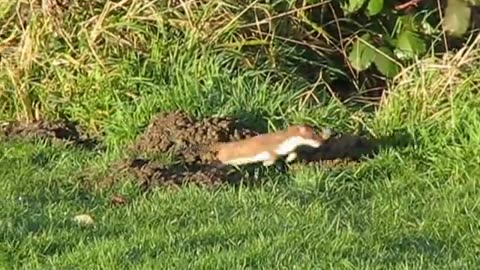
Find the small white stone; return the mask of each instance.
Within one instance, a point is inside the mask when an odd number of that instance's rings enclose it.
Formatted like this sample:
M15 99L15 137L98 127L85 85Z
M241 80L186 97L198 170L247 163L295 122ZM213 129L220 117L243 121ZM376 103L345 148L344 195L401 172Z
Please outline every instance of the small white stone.
M92 225L94 222L91 216L86 214L82 214L74 217L74 220L78 223L82 224L83 225Z

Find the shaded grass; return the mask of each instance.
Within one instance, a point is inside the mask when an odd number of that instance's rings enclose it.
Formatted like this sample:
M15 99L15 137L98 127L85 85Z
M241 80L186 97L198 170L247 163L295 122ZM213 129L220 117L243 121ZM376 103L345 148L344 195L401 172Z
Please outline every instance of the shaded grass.
M478 266L479 169L480 111L478 86L480 71L475 68L452 73L460 61L442 62L446 72L434 70L431 62L413 67L374 112L362 111L317 92L318 104L303 104L301 95L313 87L301 79L268 69L240 69L237 64L241 57L208 46L195 35L164 28L146 32L148 22L129 22L124 13L116 26L137 30L120 37L137 41L145 51L109 44L107 38L91 52L87 38L81 36L74 50L58 45L44 47L43 30L29 30L36 39L37 53L43 54L41 64L35 63L31 76L20 76L13 81L9 76L12 62L3 62L1 98L5 105L0 112L2 119L22 118L25 111L16 91L26 86L33 101L32 112L51 118L65 117L78 121L91 132L103 135L106 151L98 153L43 141L14 140L0 144L0 229L0 265L7 269L79 268L128 269L188 268L343 269L471 269ZM343 167L305 167L280 175L273 170L269 171L259 187L225 187L213 191L195 187L185 187L177 191L158 189L147 195L130 182L121 182L111 189L87 190L81 182L83 169L92 167L100 172L126 153L124 147L140 133L154 113L182 109L196 116L226 115L235 116L260 127L272 130L288 123L304 121L345 132L359 131L377 137L403 132L408 144L393 143L373 159ZM73 215L90 213L96 222L93 227L80 227L72 221ZM123 207L111 207L110 198L120 192L130 201ZM29 55L24 55L21 70L27 70ZM84 34L93 28L88 24L81 30L71 27ZM65 21L72 24L85 18L77 18ZM474 58L479 56L476 49L468 55Z

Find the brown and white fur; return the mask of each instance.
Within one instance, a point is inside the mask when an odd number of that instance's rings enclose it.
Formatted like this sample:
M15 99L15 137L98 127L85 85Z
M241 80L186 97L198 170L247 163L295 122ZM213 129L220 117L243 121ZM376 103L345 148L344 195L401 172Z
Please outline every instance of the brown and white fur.
M312 127L308 125L292 125L285 130L274 133L261 134L253 137L238 141L223 143L219 143L213 146L213 150L217 152L217 159L222 163L228 165L233 165L237 166L252 163L262 162L264 166L272 166L280 156L287 156L286 161L290 162L298 157L295 151L297 147L305 145L310 147L317 148L325 141L325 138L317 135Z

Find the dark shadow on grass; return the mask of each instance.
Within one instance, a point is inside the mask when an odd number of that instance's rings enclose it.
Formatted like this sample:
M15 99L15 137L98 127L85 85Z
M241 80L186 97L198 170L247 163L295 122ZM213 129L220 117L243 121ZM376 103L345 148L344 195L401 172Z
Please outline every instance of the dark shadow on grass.
M401 149L409 146L415 143L411 135L405 130L397 130L391 134L378 138L371 138L350 134L335 134L320 147L318 149L304 148L300 148L298 152L299 163L309 166L322 168L323 174L322 179L314 180L312 186L306 190L295 191L291 191L289 199L295 201L301 205L308 205L320 198L328 205L339 211L342 211L351 204L355 205L375 195L368 190L369 184L373 181L391 178L391 168L383 168L376 166L369 166L361 170L356 170L356 165L375 158L381 150L390 149ZM336 179L332 181L326 179Z
M269 173L273 170L277 173L284 173L284 167L280 166L276 166L267 169L255 164L247 165L240 168L236 168L232 166L225 166L218 163L202 164L193 164L179 163L167 165L162 164L149 160L138 158L133 160L127 161L117 169L112 177L118 177L121 173L126 173L134 178L141 190L148 192L158 187L163 187L177 189L187 185L192 185L215 189L223 186L226 184L231 187L256 187L265 183L264 179L269 179ZM112 179L108 179L113 183Z
M367 138L369 137L350 134L335 134L317 149L302 147L298 148L299 155L299 159L308 163L329 160L336 160L340 159L350 161L356 161L364 159L373 158L381 149L392 148L403 148L413 144L413 137L405 130L397 130L391 135L383 136L379 138Z
M454 256L449 257L449 260L455 260L459 258L458 252L454 249L450 248L447 242L443 240L436 239L422 235L407 235L391 239L386 241L385 247L390 253L381 260L385 263L392 264L396 264L404 262L405 256L407 254L424 257L434 261L438 260L443 261L442 258L445 254L449 253Z

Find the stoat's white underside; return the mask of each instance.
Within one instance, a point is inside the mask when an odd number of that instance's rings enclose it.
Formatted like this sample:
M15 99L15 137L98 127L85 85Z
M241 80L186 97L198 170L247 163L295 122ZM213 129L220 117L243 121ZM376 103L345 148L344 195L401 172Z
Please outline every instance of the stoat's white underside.
M252 157L241 158L230 160L229 159L228 164L235 165L239 165L246 164L250 163L261 162L271 159L271 155L268 151L264 151Z
M307 139L299 136L295 136L287 139L282 143L280 144L276 150L275 149L276 154L283 156L288 154L295 150L298 146L305 145L310 146L316 148L320 146L320 142L317 141L312 139Z
M278 146L274 151L277 155L282 156L288 155L287 162L293 161L297 156L293 151L299 146L303 145L307 145L316 148L320 146L320 142L312 139L306 139L299 136L294 136L296 137L291 137L287 139ZM226 163L233 165L241 165L250 163L263 162L267 166L273 164L272 156L268 151L264 151L252 157L247 157L230 160Z

